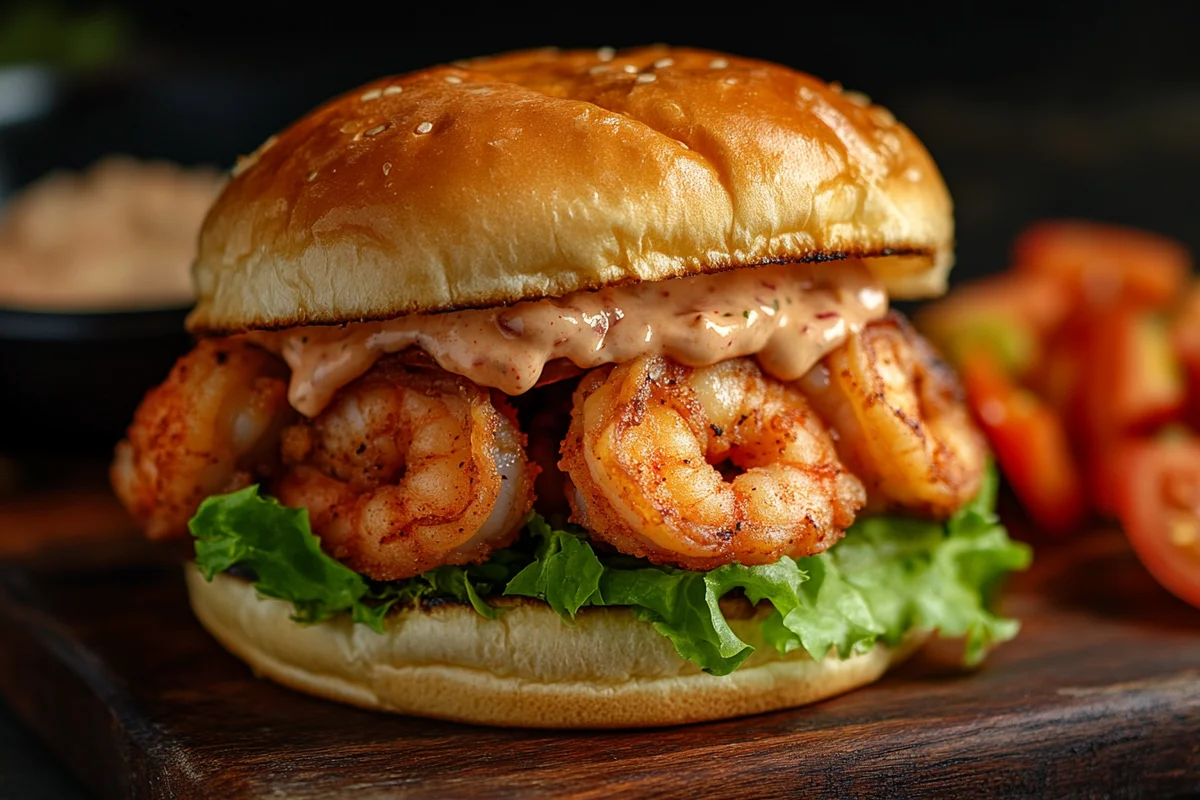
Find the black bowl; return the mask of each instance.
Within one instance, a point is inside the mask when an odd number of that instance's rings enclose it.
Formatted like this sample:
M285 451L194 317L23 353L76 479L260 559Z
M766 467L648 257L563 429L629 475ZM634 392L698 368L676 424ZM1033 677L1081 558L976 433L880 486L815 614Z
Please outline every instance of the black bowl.
M191 69L138 59L85 73L68 73L39 63L0 68L0 89L11 95L0 119L0 204L7 201L31 183L55 170L83 171L105 156L122 154L141 159L166 159L182 166L229 165L289 119L307 109L306 97L297 97L295 81L273 96L265 78L216 67ZM18 455L23 463L63 463L61 455L109 457L144 393L165 378L175 360L192 346L183 324L188 308L76 313L0 308L0 455Z
M139 311L68 313L0 309L0 452L17 453L104 455L120 439L144 393L165 378L175 360L192 346L183 324L188 308L172 308Z

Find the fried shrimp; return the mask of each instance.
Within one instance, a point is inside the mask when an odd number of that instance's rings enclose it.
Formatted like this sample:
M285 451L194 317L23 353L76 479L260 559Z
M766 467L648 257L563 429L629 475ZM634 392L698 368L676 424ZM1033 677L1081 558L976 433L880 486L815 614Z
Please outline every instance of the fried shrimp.
M378 580L394 580L414 576L440 565L480 562L493 550L513 542L532 504L536 469L526 458L523 438L508 407L467 380L447 373L408 369L393 359L379 362L373 369L338 392L330 406L316 417L289 427L284 433L283 454L286 470L274 486L274 495L285 505L307 507L314 530L330 553L354 569Z
M280 434L294 415L287 401L287 370L283 362L262 349L234 340L205 340L177 361L165 382L148 393L138 408L125 440L118 443L109 476L115 493L152 539L186 536L187 523L205 497L239 489L270 473L278 463Z
M740 358L701 368L687 368L660 357L642 357L619 366L597 369L585 376L575 393L571 426L562 447L562 467L572 482L572 520L624 553L690 569L707 570L729 563L762 564L824 551L839 538L865 500L863 486L840 463L828 431L798 390L764 375L752 359Z
M838 449L849 468L865 482L871 510L901 509L939 518L949 517L978 492L985 463L986 445L961 398L961 390L953 374L923 338L897 313L869 325L802 378L799 385L838 435Z

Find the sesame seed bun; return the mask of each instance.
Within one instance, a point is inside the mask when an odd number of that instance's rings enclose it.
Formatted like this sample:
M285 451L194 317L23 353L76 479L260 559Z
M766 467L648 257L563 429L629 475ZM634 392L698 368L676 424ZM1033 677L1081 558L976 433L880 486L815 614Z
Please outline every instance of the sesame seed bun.
M782 66L707 51L653 47L620 52L539 50L468 61L372 82L319 107L242 160L205 220L194 270L199 301L188 322L193 333L217 334L489 306L612 285L792 261L866 257L894 298L941 293L952 260L953 228L949 194L930 156L909 130L863 97Z
M543 602L507 598L507 611L496 620L487 620L468 607L451 603L428 609L411 608L389 615L382 636L344 617L308 626L291 621L292 606L282 600L259 597L249 582L221 574L208 583L193 565L187 567L187 583L195 615L213 636L260 675L303 692L370 709L486 725L549 728L620 728L671 725L741 716L814 703L873 682L917 649L928 634L913 630L895 649L879 644L866 653L838 661L836 654L816 662L799 649L783 656L761 641L760 627L766 609L729 622L738 635L758 648L740 668L728 676L710 676L679 656L667 639L623 609L582 609L574 625L567 625Z

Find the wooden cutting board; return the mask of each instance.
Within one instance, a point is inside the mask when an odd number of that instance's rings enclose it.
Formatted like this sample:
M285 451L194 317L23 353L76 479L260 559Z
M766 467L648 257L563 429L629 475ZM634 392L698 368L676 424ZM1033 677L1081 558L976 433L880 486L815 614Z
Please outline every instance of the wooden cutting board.
M191 616L174 556L127 538L24 552L0 564L0 692L83 782L105 797L296 797L618 795L776 796L802 792L859 797L928 794L968 796L1165 796L1200 793L1200 612L1167 595L1145 574L1118 534L1101 532L1075 545L1039 549L1034 569L1010 583L1004 607L1026 625L1019 639L998 649L978 672L959 668L957 643L934 643L912 661L874 686L807 708L697 726L630 732L556 732L487 729L365 712L310 698L258 679L210 639Z

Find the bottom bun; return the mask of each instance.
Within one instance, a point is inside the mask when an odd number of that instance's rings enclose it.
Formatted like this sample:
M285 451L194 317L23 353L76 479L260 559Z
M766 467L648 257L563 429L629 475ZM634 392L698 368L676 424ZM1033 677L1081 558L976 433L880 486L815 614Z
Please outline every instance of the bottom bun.
M208 583L194 565L187 566L187 582L195 615L212 635L259 674L300 691L365 708L476 724L546 728L606 728L660 726L720 719L810 704L873 682L891 666L907 657L928 637L924 631L910 632L897 648L878 644L867 652L842 661L833 656L816 662L799 649L784 656L762 642L759 625L768 608L729 621L739 636L757 649L740 668L728 676L711 676L678 655L670 641L622 608L584 608L572 624L564 624L555 612L539 601L504 598L507 609L498 619L487 620L468 606L452 603L426 608L410 608L388 615L383 635L343 617L310 626L292 622L290 603L260 596L249 582L223 574Z

